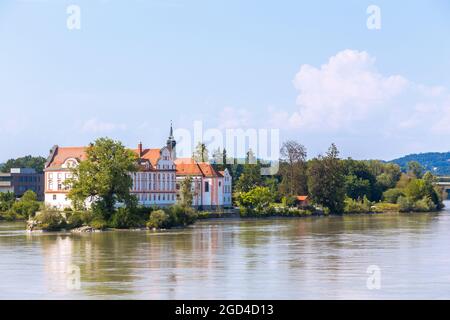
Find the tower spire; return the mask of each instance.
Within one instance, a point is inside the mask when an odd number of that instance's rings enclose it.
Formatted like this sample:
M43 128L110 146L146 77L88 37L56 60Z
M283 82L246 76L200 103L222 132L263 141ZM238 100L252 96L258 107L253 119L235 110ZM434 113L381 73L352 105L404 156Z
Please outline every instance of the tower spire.
M175 159L176 155L175 149L176 145L176 142L173 135L173 126L172 121L171 119L170 126L170 131L169 136L167 142L167 146L171 153L172 159Z

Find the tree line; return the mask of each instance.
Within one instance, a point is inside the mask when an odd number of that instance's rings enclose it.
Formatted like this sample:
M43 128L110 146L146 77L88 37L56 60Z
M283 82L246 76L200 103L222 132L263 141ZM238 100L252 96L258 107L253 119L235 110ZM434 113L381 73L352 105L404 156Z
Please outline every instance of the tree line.
M230 163L215 165L218 169L228 168L234 178L233 187L235 204L248 209L252 208L260 212L262 207L271 212L270 204L280 203L288 207L295 206L297 196L306 194L316 207L320 207L324 212L337 214L357 212L364 212L392 210L403 211L429 211L438 210L443 207L442 198L442 190L435 185L436 179L430 172L425 172L424 168L417 162L408 163L406 170L402 170L397 164L384 162L379 160L355 160L350 158L344 159L339 158L339 151L335 144L331 145L326 153L308 160L306 148L296 141L291 140L283 143L280 153L279 173L274 176L260 176L260 169L264 164L258 160L256 164L249 164L250 151L244 164ZM221 154L227 154L224 149ZM216 156L221 152L215 151Z

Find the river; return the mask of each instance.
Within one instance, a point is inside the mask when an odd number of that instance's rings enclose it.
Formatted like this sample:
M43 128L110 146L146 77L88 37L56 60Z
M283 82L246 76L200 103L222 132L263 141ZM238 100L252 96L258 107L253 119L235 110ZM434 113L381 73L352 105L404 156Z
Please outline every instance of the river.
M438 213L386 214L256 220L214 220L202 221L187 229L155 232L149 231L118 231L87 234L43 233L26 233L23 223L0 222L0 299L366 299L425 298L450 299L450 209Z

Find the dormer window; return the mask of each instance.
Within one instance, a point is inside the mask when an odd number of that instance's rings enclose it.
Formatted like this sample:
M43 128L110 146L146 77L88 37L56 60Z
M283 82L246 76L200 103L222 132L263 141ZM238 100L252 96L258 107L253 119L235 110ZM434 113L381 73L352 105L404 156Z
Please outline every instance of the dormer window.
M63 165L64 168L75 168L78 164L77 160L73 159L69 159L65 161Z

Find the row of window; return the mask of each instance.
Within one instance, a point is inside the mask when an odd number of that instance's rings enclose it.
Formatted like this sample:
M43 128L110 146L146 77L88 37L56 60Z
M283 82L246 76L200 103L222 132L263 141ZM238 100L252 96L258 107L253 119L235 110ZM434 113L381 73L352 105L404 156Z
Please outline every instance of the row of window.
M155 182L152 184L148 184L144 181L143 183L134 183L133 186L133 190L138 191L153 190L160 191L170 191L174 190L175 186L175 181L173 182L164 182L160 184L159 183L159 188L157 188L157 184ZM147 189L145 188L148 187Z
M65 190L69 190L68 186L63 184L63 182L59 180L58 179L56 186L57 184L57 190L60 191ZM54 190L53 180L49 180L48 183L48 190Z
M132 177L134 178L132 179L139 179L156 180L164 180L175 179L175 174L173 173L157 173L159 174L153 173L133 173Z
M62 174L64 173L58 173L56 174L52 173L48 173L48 179L50 180L54 178L55 176L58 179L63 179L63 176L66 180L67 179L72 177L72 174L70 173Z
M140 202L144 202L153 201L153 202L160 201L175 201L175 194L137 194L136 196Z
M33 182L35 183L40 181L40 176L20 176L19 178L18 176L18 181L21 182Z

